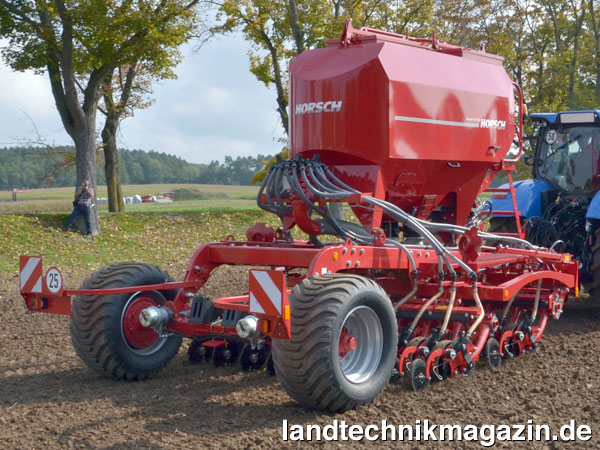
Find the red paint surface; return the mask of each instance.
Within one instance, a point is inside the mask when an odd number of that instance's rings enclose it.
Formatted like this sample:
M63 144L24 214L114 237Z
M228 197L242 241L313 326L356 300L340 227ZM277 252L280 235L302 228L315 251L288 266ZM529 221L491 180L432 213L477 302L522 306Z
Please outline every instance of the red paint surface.
M291 80L290 115L292 157L301 153L306 159L318 153L321 161L335 167L343 180L362 192L375 192L377 187L373 171L380 169L383 186L376 196L386 198L406 210L416 209L418 215L426 195L435 195L435 204L441 204L448 195L457 196L452 202L458 223L464 223L487 171L507 154L513 141L515 100L512 83L497 56L473 50L454 48L430 50L431 42L419 43L395 35L370 32L354 39L353 45L343 47L331 41L328 47L304 52L290 64ZM329 101L343 101L340 111L296 114L297 105ZM397 120L396 116L427 120L478 124L477 128L444 124ZM480 118L506 121L505 130L480 128ZM450 168L448 164L460 163L460 167Z

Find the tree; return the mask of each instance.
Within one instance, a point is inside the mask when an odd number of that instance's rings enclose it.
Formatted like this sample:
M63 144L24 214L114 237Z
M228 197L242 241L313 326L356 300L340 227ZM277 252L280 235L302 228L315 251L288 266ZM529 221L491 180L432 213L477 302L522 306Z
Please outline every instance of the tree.
M387 2L378 0L225 0L219 3L219 11L217 18L222 22L213 28L214 33L242 32L251 45L249 55L251 72L268 87L274 84L276 92L277 107L285 133L288 134L288 95L287 88L288 80L287 67L290 60L301 53L304 49L324 45L325 41L340 34L345 18L352 18L356 26L383 27L391 31L402 32L409 28L417 32L429 30L433 0L410 0L403 2Z
M4 60L15 70L33 70L39 73L48 72L52 91L63 126L75 143L76 157L77 185L87 178L96 187L96 113L101 95L101 86L116 68L143 59L158 65L164 64L165 45L176 40L183 42L191 37L194 27L195 11L194 7L200 0L106 0L0 0L0 36L8 39L9 44L1 49ZM97 211L93 209L91 234L99 234Z
M195 14L193 25L186 33L171 34L170 39L164 41L149 58L145 54L129 64L117 67L106 78L102 84L102 96L103 104L100 110L105 116L105 123L101 134L102 138L102 147L105 157L105 169L110 212L124 211L124 205L121 187L119 164L119 155L117 150L116 139L120 122L133 114L133 109L145 109L155 102L147 97L151 92L152 82L156 80L175 79L176 75L173 69L181 60L183 55L177 49L190 38L190 31L202 34L205 30L201 15ZM181 8L199 8L194 2L186 4L182 3Z
M136 62L126 67L116 68L117 80L112 72L102 84L102 95L105 107L100 109L105 116L105 123L101 133L102 143L105 159L105 172L107 184L108 202L109 212L119 212L124 211L124 203L121 185L121 179L116 139L119 122L125 115L125 110L129 103L129 99L136 72ZM115 91L115 85L119 88L120 94ZM115 101L115 94L118 98Z

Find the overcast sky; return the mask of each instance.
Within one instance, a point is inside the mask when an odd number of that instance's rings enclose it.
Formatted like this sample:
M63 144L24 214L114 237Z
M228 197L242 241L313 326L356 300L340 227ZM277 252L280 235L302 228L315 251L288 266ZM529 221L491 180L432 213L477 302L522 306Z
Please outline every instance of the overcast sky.
M255 79L248 69L247 44L240 35L232 37L220 37L197 51L184 49L185 59L177 68L178 79L154 84L155 104L146 110L140 110L122 122L118 143L120 148L151 150L177 155L190 162L205 163L215 160L222 161L225 156L254 156L258 154L276 154L283 145L276 140L284 136L277 111L274 92ZM64 131L51 93L47 75L39 76L29 73L14 72L0 63L0 146L22 145L38 140L35 127L46 143L58 145L72 145L72 141ZM97 129L101 129L103 116L98 114Z

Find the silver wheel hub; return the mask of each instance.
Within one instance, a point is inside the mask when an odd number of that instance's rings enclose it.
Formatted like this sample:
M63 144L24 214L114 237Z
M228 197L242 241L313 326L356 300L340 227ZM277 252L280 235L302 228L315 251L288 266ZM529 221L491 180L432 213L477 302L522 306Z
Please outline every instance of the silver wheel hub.
M345 378L349 381L357 384L367 381L376 371L380 363L383 352L384 344L383 330L379 318L373 309L367 306L358 306L350 311L345 318L338 336L338 355L339 353L340 341L344 339L343 333L348 334L355 339L355 348L348 351L342 356L339 356L339 363L341 371Z

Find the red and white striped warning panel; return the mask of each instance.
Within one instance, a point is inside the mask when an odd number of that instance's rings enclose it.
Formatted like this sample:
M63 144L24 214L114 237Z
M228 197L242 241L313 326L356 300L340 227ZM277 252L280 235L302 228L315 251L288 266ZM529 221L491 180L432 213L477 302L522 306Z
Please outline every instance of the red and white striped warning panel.
M260 314L275 317L282 317L283 297L286 292L285 274L280 271L267 271L251 270L249 276L249 284L250 298L249 309L250 313Z
M42 280L43 275L42 268L42 257L22 256L20 258L20 288L21 292L30 293L41 293L43 285Z

